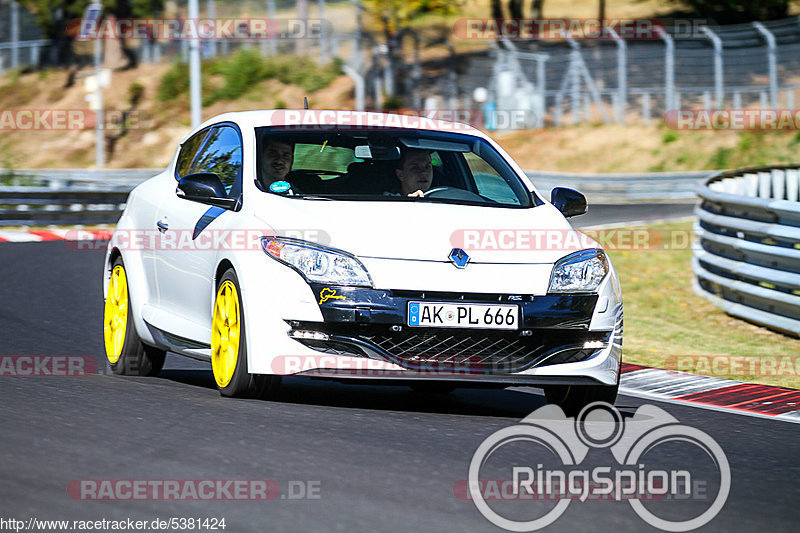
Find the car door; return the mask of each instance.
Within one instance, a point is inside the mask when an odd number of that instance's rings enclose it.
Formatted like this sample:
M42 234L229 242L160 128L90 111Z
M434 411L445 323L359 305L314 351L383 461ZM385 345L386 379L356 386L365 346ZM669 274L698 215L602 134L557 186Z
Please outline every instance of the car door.
M142 261L146 276L150 283L145 314L151 314L160 307L160 302L156 272L156 263L158 259L158 249L161 244L160 234L162 230L158 224L160 212L164 199L174 194L175 182L166 182L166 187L159 186L158 190L154 190L150 196L154 201L145 203L145 209L139 209L137 218L138 222L134 227L145 229L148 235L153 234L157 236L156 245L144 247L142 251ZM210 128L194 134L181 145L177 159L174 177L177 179L179 175L186 175L195 156L210 132Z
M155 266L159 287L159 306L164 330L177 336L208 344L210 340L210 312L214 293L213 280L219 250L215 249L213 233L225 227L226 217L234 215L231 211L183 198L174 193L166 196L160 206L157 224L161 234ZM241 194L242 162L242 139L238 128L231 124L222 124L210 127L192 148L194 152L189 163L176 167L176 179L200 172L216 173L223 183L230 198L239 198Z

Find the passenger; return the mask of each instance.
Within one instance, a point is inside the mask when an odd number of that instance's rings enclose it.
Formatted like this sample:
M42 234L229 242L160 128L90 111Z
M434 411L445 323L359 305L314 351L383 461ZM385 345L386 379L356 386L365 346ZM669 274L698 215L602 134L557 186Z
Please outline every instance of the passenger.
M401 154L397 169L395 171L396 177L400 181L402 193L410 197L423 197L425 192L431 187L433 176L433 169L431 159L431 151L422 149L405 149Z
M279 181L285 181L287 176L293 165L293 155L294 145L270 138L263 144L260 162L261 171L260 176L261 184L264 189L269 190L272 183Z

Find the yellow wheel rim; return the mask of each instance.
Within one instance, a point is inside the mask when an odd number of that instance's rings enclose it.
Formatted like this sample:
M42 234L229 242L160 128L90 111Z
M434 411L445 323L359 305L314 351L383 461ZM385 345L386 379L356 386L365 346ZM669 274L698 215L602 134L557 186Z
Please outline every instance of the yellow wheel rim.
M236 287L230 280L226 280L220 286L217 293L212 321L211 355L212 359L212 370L217 384L222 388L227 387L233 376L237 363L240 341L241 324L238 295Z
M105 302L104 315L104 338L107 358L111 364L116 363L119 359L122 351L126 333L128 308L129 303L127 282L125 270L122 265L118 265L113 268L109 284L107 297Z

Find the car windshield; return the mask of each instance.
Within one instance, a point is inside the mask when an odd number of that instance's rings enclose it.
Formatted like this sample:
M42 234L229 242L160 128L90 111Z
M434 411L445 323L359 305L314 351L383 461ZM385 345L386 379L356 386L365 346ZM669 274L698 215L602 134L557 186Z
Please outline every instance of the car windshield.
M471 135L410 129L333 130L329 129L263 127L257 129L257 184L263 191L295 198L378 201L424 201L525 208L541 204L541 200L531 193L503 157L485 140Z

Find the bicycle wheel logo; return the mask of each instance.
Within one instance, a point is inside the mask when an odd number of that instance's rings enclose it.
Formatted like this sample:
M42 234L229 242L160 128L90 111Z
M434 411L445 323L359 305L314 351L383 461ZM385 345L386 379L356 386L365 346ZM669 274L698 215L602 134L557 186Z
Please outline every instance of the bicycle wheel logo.
M699 429L684 425L665 411L652 405L642 405L628 421L611 404L596 402L585 407L575 419L565 417L560 408L548 405L527 416L516 425L501 429L486 438L477 448L469 465L468 486L469 496L480 513L492 523L508 531L523 532L535 531L551 524L561 517L573 500L584 501L588 498L628 502L635 513L647 523L662 530L674 532L690 531L708 523L720 512L728 497L731 481L730 467L724 452L715 440ZM539 515L526 519L508 516L488 503L493 499L484 494L486 484L480 473L488 463L503 455L503 449L515 446L542 447L553 460L545 464L525 465L516 461L512 467L510 500L527 493L530 498L556 503ZM651 501L670 503L673 498L686 498L697 481L686 468L645 468L643 463L656 455L660 460L679 461L677 457L660 452L676 446L691 448L695 457L701 456L715 474L715 493L704 495L705 504L700 511L693 510L676 520L674 509L663 516L645 504ZM582 468L582 463L591 449L608 449L617 465ZM561 464L552 469L553 461Z

